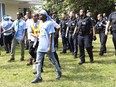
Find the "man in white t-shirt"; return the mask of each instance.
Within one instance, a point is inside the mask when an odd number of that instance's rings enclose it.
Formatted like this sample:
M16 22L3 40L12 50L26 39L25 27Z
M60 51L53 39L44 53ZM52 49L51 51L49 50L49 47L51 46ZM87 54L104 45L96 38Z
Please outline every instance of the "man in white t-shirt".
M29 47L29 43L31 38L30 36L31 36L29 32L30 28L30 25L32 21L32 18L31 11L29 11L27 12L26 13L27 18L26 23L27 30L26 37L26 49L30 48Z
M36 78L31 82L33 83L37 83L42 81L41 73L42 61L43 58L46 53L50 59L51 59L55 66L57 74L56 77L56 79L59 79L61 76L61 71L59 65L58 67L58 63L55 58L54 54L55 50L54 45L54 34L55 32L53 23L51 21L47 20L48 16L47 12L45 10L41 10L43 11L40 11L40 18L42 21L43 22L40 27L39 43L39 45L37 51L37 56L36 61L37 65L36 70L37 68L37 74Z
M31 56L30 60L29 58L29 63L26 65L32 65L33 63L33 58L35 63L36 59L36 53L38 45L38 41L39 43L38 38L40 29L41 21L38 20L38 17L36 13L35 13L33 14L32 15L32 20L29 26L30 27L28 31L28 33L30 36L29 35L30 39L29 49L29 53Z

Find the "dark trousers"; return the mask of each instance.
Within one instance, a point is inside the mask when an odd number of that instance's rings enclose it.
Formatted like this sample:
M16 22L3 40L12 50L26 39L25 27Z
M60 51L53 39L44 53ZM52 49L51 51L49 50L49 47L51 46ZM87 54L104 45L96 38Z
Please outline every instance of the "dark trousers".
M100 49L100 53L102 53L106 52L106 45L107 37L104 32L100 32L102 33L99 33L100 41L101 44Z
M76 34L73 38L72 33L69 33L69 34L68 38L70 47L70 51L74 53L74 56L77 56L77 36Z
M9 53L11 49L11 45L13 37L11 33L10 35L6 36L3 36L4 47L6 52Z
M3 45L3 35L1 33L0 44L2 47Z
M112 38L115 50L116 50L116 32L112 32L112 36L114 36Z
M38 44L39 43L38 41L35 47L33 47L34 42L32 40L29 45L29 53L34 60L34 63L36 61L36 57Z
M63 51L61 52L66 52L67 46L67 38L63 35L62 34L62 39Z
M91 44L90 37L89 35L82 35L84 36L78 35L78 41L80 54L80 59L81 61L85 61L85 52L84 48L86 48L88 55L89 53L90 60L93 60L93 55L92 48Z
M90 42L91 46L92 46L93 38L93 34L92 33L88 36L90 36ZM93 48L94 47L92 47L92 48Z
M59 35L55 35L57 36L54 38L54 45L57 49L58 47L58 41Z

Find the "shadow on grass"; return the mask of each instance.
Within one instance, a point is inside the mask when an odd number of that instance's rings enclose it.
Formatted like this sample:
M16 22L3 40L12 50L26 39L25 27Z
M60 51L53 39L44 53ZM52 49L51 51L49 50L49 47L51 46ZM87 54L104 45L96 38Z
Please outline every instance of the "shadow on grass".
M0 65L0 69L16 69L22 67L24 67L23 63L22 65L20 64L21 65L17 64L13 64L15 63L14 61L11 65L11 63L4 65Z

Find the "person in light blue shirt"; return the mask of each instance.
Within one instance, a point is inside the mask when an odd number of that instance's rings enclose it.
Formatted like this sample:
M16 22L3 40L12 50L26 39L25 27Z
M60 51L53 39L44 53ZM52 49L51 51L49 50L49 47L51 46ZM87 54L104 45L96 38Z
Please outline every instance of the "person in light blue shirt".
M3 35L4 46L6 53L9 53L11 49L12 37L13 39L12 35L12 31L9 31L3 34L4 36ZM1 22L1 27L4 31L5 30L9 29L12 25L13 23L9 17L10 16L5 16L3 19L2 24Z
M14 31L15 31L12 43L11 48L11 58L7 61L10 62L11 62L15 60L15 57L14 59L16 45L19 43L21 48L21 56L20 61L24 61L24 40L26 33L26 23L22 18L22 14L18 12L17 13L17 20L14 21L12 25L8 30L4 30L3 33L7 32L13 29L14 27Z
M42 81L41 73L42 61L43 58L45 54L47 54L49 58L50 58L54 65L56 69L57 75L56 74L56 79L59 79L61 76L61 71L57 61L54 55L55 50L54 45L54 35L55 31L54 26L52 21L47 20L48 16L47 12L45 10L41 10L43 11L40 11L40 21L41 19L43 23L41 24L40 28L39 41L39 45L37 51L36 63L37 67L36 68L37 72L37 76L36 77L32 82L33 83L37 83Z

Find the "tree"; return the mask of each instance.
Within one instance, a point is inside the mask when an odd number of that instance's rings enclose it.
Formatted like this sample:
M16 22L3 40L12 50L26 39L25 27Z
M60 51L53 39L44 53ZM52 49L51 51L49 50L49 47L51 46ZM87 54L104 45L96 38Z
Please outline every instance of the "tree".
M73 10L77 12L78 12L80 8L85 8L91 11L96 15L99 13L107 12L105 13L109 14L113 9L114 11L114 0L47 0L47 2L44 7L47 8L51 9L52 12L54 10L60 13L64 11Z

